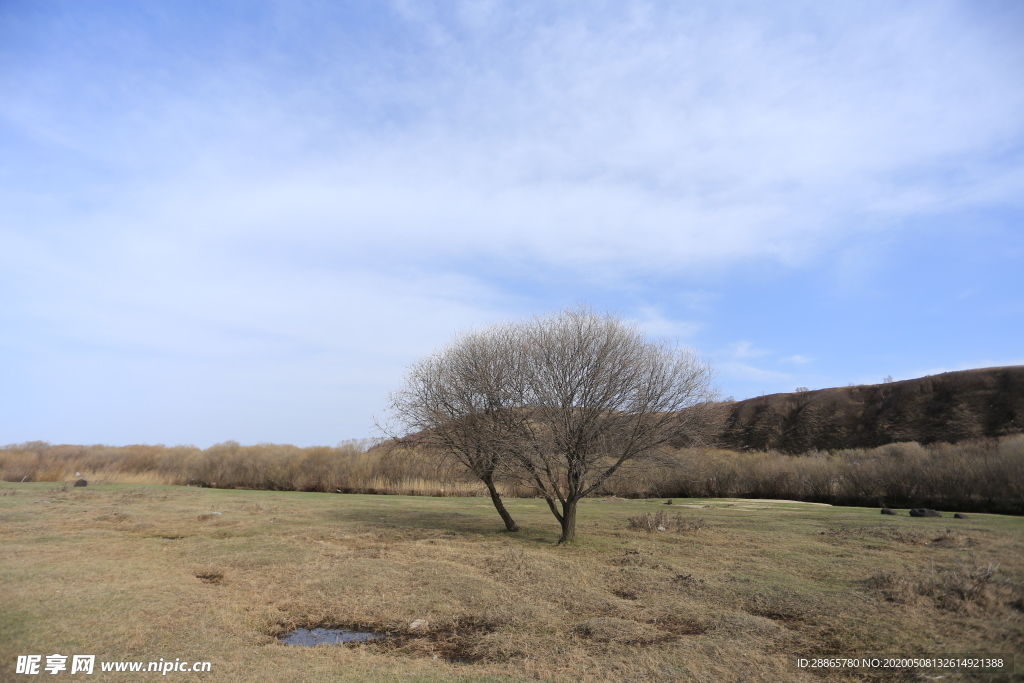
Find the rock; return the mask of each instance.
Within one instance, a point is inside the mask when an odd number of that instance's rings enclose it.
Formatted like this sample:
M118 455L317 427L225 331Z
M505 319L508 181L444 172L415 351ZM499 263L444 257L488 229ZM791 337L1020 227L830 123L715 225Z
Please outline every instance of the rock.
M79 479L74 483L74 487L86 487L88 482L84 479Z
M673 500L670 499L665 502L665 505L674 505Z
M417 619L412 622L409 627L409 630L413 631L420 630L426 630L429 625L428 621L424 619Z
M662 532L666 531L666 527L659 525L657 528L658 531Z
M881 510L881 514L884 515L897 515L897 514L894 510L887 508L882 508Z
M968 519L968 515L961 513L956 513L952 516L957 519Z
M923 508L916 508L910 510L910 516L915 517L941 517L941 514L935 510Z

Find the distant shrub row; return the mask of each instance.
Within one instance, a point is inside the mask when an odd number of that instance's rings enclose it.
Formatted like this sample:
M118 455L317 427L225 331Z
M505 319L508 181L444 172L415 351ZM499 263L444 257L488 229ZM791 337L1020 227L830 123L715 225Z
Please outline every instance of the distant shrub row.
M172 447L137 445L120 447L60 445L32 442L0 448L0 479L7 481L65 481L83 476L89 480L146 484L190 485L204 487L359 493L382 493L424 495L475 495L478 482L452 470L437 458L415 457L404 451L367 450L374 442L367 440L343 443L335 447L317 447L301 448L289 445L264 444L245 446L229 441L203 449L187 446Z
M1024 514L1024 434L952 444L897 443L870 449L848 449L791 456L779 453L684 449L670 453L654 464L622 470L596 494L626 497L733 497L789 499L845 505L911 507ZM192 447L135 446L118 447L54 445L33 442L0 448L0 479L7 481L67 481L83 476L90 480L272 490L429 495L487 495L483 486L435 455L395 448L369 448L370 443L351 442L334 447L300 448L288 445L222 443L203 450ZM529 491L510 481L501 485L503 496L531 495Z
M887 506L896 508L927 507L939 509L1024 514L1024 434L950 444L897 443L868 449L848 449L792 455L771 452L752 452L680 450L656 467L625 472L600 493L607 495L657 497L731 497L788 499L856 506Z

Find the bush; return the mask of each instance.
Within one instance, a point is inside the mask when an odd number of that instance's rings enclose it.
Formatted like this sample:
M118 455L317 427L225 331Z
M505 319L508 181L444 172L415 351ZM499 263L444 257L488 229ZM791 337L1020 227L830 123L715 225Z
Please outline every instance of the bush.
M595 494L640 498L700 498L723 497L787 499L846 505L901 508L922 507L952 511L1024 514L1024 435L947 444L896 443L870 449L847 449L828 452L812 451L796 457L775 452L738 452L710 449L672 449L649 463L626 462ZM114 481L137 484L172 484L254 489L468 496L487 494L483 486L461 471L451 469L439 455L351 441L334 447L299 448L291 445L260 444L246 447L230 440L203 450L189 446L76 446L31 442L0 448L0 481L74 481L78 472L91 482ZM502 496L526 496L530 492L513 482L498 482Z
M662 531L670 531L676 533L687 533L694 532L707 526L706 522L701 518L686 517L679 513L670 515L663 511L655 513L644 513L628 518L629 529L649 532Z

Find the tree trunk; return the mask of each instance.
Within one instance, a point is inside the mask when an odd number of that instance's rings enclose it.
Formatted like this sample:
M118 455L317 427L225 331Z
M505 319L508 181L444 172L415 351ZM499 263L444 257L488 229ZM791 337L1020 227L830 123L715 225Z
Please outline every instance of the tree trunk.
M566 499L563 505L563 512L559 519L562 530L562 534L558 542L560 544L573 541L575 537L576 515L578 499Z
M488 476L482 479L487 487L492 501L497 511L506 525L507 532L515 532L520 529L504 506L500 496L496 489L492 478Z

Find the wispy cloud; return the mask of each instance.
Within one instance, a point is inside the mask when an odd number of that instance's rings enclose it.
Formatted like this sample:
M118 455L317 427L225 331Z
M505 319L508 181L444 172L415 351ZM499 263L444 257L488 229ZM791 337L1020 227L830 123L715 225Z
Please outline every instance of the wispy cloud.
M732 358L739 359L755 358L767 355L771 352L766 350L757 348L749 341L739 341L730 345L729 354Z
M53 90L28 86L44 65L8 78L3 115L21 133L132 172L150 168L140 188L179 208L176 224L319 244L343 241L352 248L381 246L406 258L500 251L584 271L599 262L654 271L765 258L801 262L864 224L974 201L980 188L1002 187L1002 202L1024 196L1018 169L986 154L1020 138L1024 94L1019 47L996 39L998 29L961 5L830 11L824 5L799 20L796 14L632 4L581 13L569 8L463 3L456 12L423 2L401 2L384 22L369 58L353 67L350 44L319 42L319 68L307 71L294 57L275 63L256 54L215 53L206 69L184 59L140 90L113 88L102 108L82 84L125 72L122 63L72 66L58 54L60 71L42 71ZM267 47L269 56L303 38L315 16L298 11L299 18ZM117 22L143 59L155 57L143 41L153 26ZM62 105L83 95L87 102L66 110ZM960 172L982 164L985 172Z
M693 321L672 319L668 317L657 308L650 306L642 306L636 312L635 322L650 335L659 337L676 338L682 340L690 339L702 328L701 324Z
M791 381L791 375L782 372L760 368L752 365L734 361L725 361L718 364L723 375L732 378L742 380L752 381L760 383L772 383L773 385L781 381Z
M721 349L722 373L753 389L792 383L794 376L753 366L774 358L765 348L805 350L776 362L800 367L823 355L801 341L766 341L749 330L726 296L732 277L768 266L799 275L827 254L841 254L829 275L856 294L873 287L881 235L931 230L928 217L971 207L1024 209L1024 82L1021 10L1009 5L948 2L809 4L625 2L581 5L535 2L401 0L388 4L250 2L245 8L155 2L128 11L119 3L68 4L50 12L25 3L0 12L0 313L3 349L41 360L24 382L59 383L46 364L47 348L90 378L68 394L86 402L91 382L118 396L119 358L134 357L133 373L173 385L181 407L187 394L215 395L215 385L235 386L234 395L278 395L257 411L266 425L276 404L285 423L299 414L320 416L322 433L357 437L406 361L435 347L455 329L586 299L600 308L605 300L651 332ZM75 414L71 402L65 411L11 412L0 428L57 424ZM318 407L325 376L345 397L341 427ZM756 283L742 295L787 317L794 302L762 299ZM0 371L23 377L15 362L0 359Z

